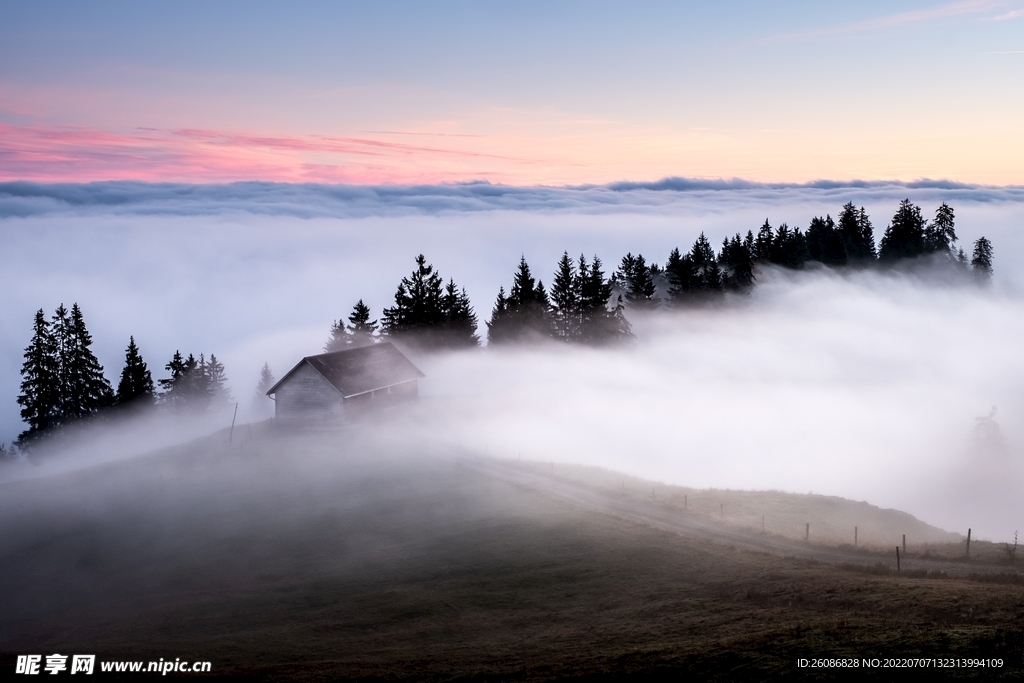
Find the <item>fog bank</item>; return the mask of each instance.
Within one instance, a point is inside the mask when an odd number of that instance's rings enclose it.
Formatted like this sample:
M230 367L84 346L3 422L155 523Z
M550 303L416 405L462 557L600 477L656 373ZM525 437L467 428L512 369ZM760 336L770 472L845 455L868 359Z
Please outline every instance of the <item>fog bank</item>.
M846 200L866 205L879 238L900 199L908 196L930 215L941 201L953 203L963 244L985 234L995 243L996 278L991 288L947 287L905 276L852 273L765 271L751 297L732 299L723 307L644 317L630 314L638 341L628 349L543 348L416 358L427 374L410 439L483 449L492 454L597 464L664 481L697 486L767 488L835 494L905 509L933 523L963 532L968 524L1002 540L1023 524L1016 501L1022 367L1017 349L1021 335L1024 202L1016 188L979 188L948 183L781 186L694 183L571 189L468 186L361 188L243 184L232 186L151 186L140 184L0 187L0 249L6 257L0 331L0 442L12 440L22 428L17 412L18 374L34 311L79 302L110 380L116 383L129 335L133 334L156 379L173 352L216 354L223 362L244 419L264 361L280 376L304 355L320 352L332 321L345 316L360 297L378 318L418 253L470 292L482 333L499 286L508 286L521 253L546 284L561 252L599 254L610 272L627 250L662 263L673 246L685 249L702 230L716 246L724 236L769 222L805 226L813 215L835 214ZM971 454L975 418L988 415L993 405L1006 445L1001 453Z

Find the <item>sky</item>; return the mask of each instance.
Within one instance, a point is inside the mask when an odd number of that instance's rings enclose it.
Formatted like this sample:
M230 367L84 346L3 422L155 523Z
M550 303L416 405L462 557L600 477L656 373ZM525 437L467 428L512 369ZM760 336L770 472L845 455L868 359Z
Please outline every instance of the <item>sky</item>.
M518 2L246 3L3 2L0 26L0 179L75 182L121 179L185 182L268 181L365 184L488 181L519 186L600 184L671 177L736 178L767 182L945 179L992 185L1024 184L1024 91L1012 85L1024 80L1024 3L1020 0L957 0L950 2L734 2L704 3Z

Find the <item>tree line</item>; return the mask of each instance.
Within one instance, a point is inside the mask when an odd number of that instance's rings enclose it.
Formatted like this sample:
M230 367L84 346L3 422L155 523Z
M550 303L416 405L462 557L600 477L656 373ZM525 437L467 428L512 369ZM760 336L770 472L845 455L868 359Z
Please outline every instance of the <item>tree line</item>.
M671 249L664 266L628 252L610 277L598 256L572 258L564 251L553 272L550 290L533 275L524 255L513 274L510 290L500 287L486 327L488 343L496 346L546 338L561 343L601 345L631 340L634 336L624 311L704 304L721 298L727 292L747 292L755 285L758 271L768 266L799 270L814 261L834 268L889 268L922 256L955 272L969 273L982 282L992 277L993 248L987 237L976 239L970 260L957 242L954 209L942 202L931 221L924 218L921 208L904 199L899 206L876 248L873 226L864 208L847 202L834 222L830 215L813 218L805 231L783 223L774 229L767 219L758 230L726 237L717 252L702 232L687 252ZM23 449L42 436L57 433L68 424L124 406L154 406L199 412L230 400L224 367L215 356L175 354L164 367L170 375L155 382L132 336L126 349L125 363L115 392L91 349L92 340L77 303L68 311L62 304L48 321L40 308L35 317L31 342L25 350L19 406L27 427L16 444ZM333 322L324 351L333 352L394 338L429 350L479 347L478 320L465 289L444 278L419 254L413 272L399 281L392 306L384 309L380 320L371 320L371 309L360 299L346 319ZM259 406L275 378L265 363L253 399Z
M702 232L688 251L672 248L664 265L647 261L643 255L627 253L609 278L599 257L571 259L566 251L556 265L550 291L536 278L522 256L508 291L500 287L486 327L488 344L499 345L534 339L549 339L568 343L603 344L632 339L633 335L623 309L648 310L663 306L688 306L716 300L727 292L748 292L756 283L756 272L768 266L801 270L813 261L834 268L888 268L923 257L954 272L969 273L982 282L991 278L993 254L991 242L983 236L974 242L971 260L957 244L954 209L942 202L931 221L924 218L921 208L903 199L876 247L874 229L865 208L846 203L835 220L829 215L813 218L806 230L783 223L774 229L767 219L758 230L725 238L718 252ZM416 259L416 269L398 285L394 306L383 311L382 321L370 320L370 310L360 299L348 319L348 325L336 320L324 351L334 351L387 338L400 338L426 348L460 348L480 346L476 319L464 289L445 282L421 254Z
M156 405L182 411L203 412L211 406L226 404L231 398L223 364L212 354L207 358L202 353L197 360L191 353L185 358L178 350L165 367L171 376L158 380L159 392L132 336L125 351L125 363L115 390L104 374L104 370L91 348L93 342L80 308L76 302L69 310L61 303L49 321L41 308L35 315L31 340L25 351L21 372L22 380L17 401L22 419L29 427L19 435L15 446L27 451L42 438L58 435L69 425L104 414Z

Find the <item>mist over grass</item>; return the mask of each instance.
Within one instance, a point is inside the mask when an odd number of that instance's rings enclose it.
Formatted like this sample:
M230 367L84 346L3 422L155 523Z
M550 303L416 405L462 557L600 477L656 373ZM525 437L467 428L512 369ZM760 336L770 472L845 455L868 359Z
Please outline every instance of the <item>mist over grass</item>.
M1020 471L1023 359L1015 342L1024 331L1024 306L1018 298L969 287L936 286L913 276L864 272L838 274L823 269L814 273L766 272L752 295L716 308L633 317L638 342L631 348L583 350L548 346L424 360L432 394L439 402L427 431L503 457L595 464L658 481L700 487L773 489L831 494L907 510L931 522L966 533L967 526L1005 540L1024 520ZM981 442L974 425L995 406L1002 443Z
M184 186L105 183L80 186L0 186L0 251L5 257L0 337L0 441L11 441L22 428L15 403L21 360L35 310L80 303L109 379L116 382L129 336L133 334L156 379L174 352L216 354L223 362L244 419L264 360L279 377L304 355L321 351L332 321L345 316L361 297L378 317L418 252L469 292L482 327L500 285L508 286L521 253L547 285L560 253L599 255L610 271L627 250L662 264L673 246L686 248L702 230L717 247L724 236L756 228L766 219L805 227L813 215L836 214L846 200L865 205L879 236L902 198L909 197L930 215L942 200L954 205L962 244L986 234L996 246L996 279L991 289L940 285L926 277L902 274L764 271L752 296L731 298L721 307L630 317L638 341L623 350L541 347L414 358L429 376L421 385L422 400L410 418L408 438L506 456L600 465L667 482L698 486L765 488L835 494L907 510L937 525L1006 540L1024 523L1018 477L1024 367L1021 357L1024 199L1017 188L981 188L948 183L779 186L744 184L578 188L505 188L489 185L371 188L272 185ZM982 453L971 442L975 420L995 405L1006 448ZM136 451L168 443L132 438Z

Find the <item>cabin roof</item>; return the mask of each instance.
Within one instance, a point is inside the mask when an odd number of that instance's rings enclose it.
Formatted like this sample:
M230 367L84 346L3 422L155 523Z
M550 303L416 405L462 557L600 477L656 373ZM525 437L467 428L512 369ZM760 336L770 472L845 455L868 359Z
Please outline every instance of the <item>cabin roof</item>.
M318 372L346 398L425 377L419 369L390 342L382 342L357 348L305 357L268 391L267 395L273 394L295 372L304 364L308 364Z

